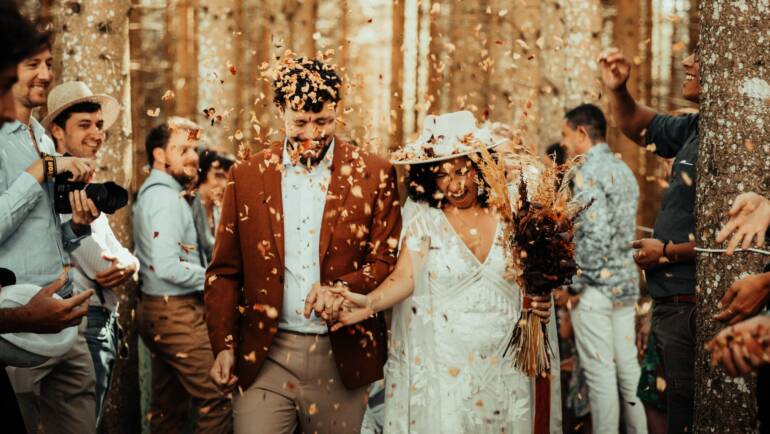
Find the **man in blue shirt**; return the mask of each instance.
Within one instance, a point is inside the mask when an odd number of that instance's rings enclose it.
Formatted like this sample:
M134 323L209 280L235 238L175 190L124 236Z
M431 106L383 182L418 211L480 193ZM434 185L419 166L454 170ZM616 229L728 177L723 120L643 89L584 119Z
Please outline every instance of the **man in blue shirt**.
M140 261L141 294L137 314L138 328L144 343L153 354L152 373L151 432L156 433L174 433L187 423L192 398L193 408L198 412L196 433L228 433L232 431L231 401L215 386L208 373L214 361L204 316L203 293L205 276L206 258L200 248L187 188L197 179L198 161L197 147L199 127L188 119L172 118L149 131L146 143L147 158L152 171L140 189L133 210L135 253Z
M47 90L53 78L51 63L50 36L43 34L36 41L34 53L23 59L17 66L18 81L12 87L15 121L4 124L0 131L0 264L14 272L17 282L45 286L56 280L69 269L69 252L78 246L79 241L90 233L89 225L100 214L93 202L81 190L70 194L70 203L73 209L72 220L62 224L53 207L53 175L70 171L73 180L86 181L92 176L95 165L94 160L69 157L55 157L55 147L39 122L31 117L31 111L45 103ZM79 336L71 350L62 357L54 358L35 368L10 368L9 373L29 432L41 422L47 432L95 432L95 423L93 366L84 337ZM65 299L71 292L70 282L58 291ZM89 291L76 299L81 302L93 293ZM72 320L84 326L84 322Z

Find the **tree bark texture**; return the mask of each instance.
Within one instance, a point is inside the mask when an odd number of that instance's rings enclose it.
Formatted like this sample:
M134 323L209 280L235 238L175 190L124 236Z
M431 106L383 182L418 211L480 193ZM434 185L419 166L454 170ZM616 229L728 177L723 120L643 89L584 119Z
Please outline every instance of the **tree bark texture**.
M55 31L57 35L54 50L56 82L83 81L96 93L105 93L113 96L121 103L122 110L116 124L111 127L108 139L103 145L97 157L97 180L113 180L120 185L129 186L133 176L131 106L131 92L129 72L129 13L131 5L129 0L82 0L57 3L53 14ZM140 419L138 401L138 378L135 350L128 360L117 360L105 412L105 432L130 433L137 432ZM121 301L120 321L125 331L132 331L134 299L134 285L124 285L116 291ZM130 204L109 217L114 233L124 245L131 246ZM128 342L136 340L132 334Z
M703 1L700 5L700 51L702 93L699 132L699 145L696 216L697 220L697 244L701 247L713 246L716 234L726 220L726 214L734 198L742 192L753 191L766 196L770 193L770 59L770 6L766 0L746 0L742 1ZM732 257L721 255L699 255L697 265L697 343L694 433L754 433L756 420L755 382L753 377L728 378L721 369L711 369L704 344L725 326L712 320L719 301L728 287L736 280L750 273L759 272L768 261L767 257L749 253L738 253Z
M238 28L237 15L238 2L231 0L212 0L200 3L197 7L197 37L198 49L197 82L197 120L203 128L203 140L207 145L227 149L234 152L237 148L237 142L242 141L243 135L240 130L238 120L242 113L238 89L238 76L241 65L240 58L243 53L240 46L242 35Z

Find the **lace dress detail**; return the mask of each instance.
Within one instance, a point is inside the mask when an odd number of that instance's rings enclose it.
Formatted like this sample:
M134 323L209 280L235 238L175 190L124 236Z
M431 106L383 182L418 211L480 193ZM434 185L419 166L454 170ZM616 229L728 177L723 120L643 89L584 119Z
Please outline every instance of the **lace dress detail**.
M386 392L384 432L398 434L507 433L530 434L532 430L533 381L514 368L509 354L504 359L503 354L520 313L521 293L514 283L503 279L505 269L504 252L501 242L502 227L498 225L496 238L485 261L481 263L460 239L441 210L408 200L403 209L402 248L409 249L413 261L415 288L413 295L394 307L389 358L385 368ZM558 360L554 360L556 374L552 396L552 432L560 432L560 403L558 387Z

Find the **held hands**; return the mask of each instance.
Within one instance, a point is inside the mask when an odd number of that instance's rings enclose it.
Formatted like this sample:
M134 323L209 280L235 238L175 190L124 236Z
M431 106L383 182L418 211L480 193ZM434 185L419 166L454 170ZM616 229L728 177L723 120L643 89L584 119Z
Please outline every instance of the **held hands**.
M345 285L329 286L315 284L306 298L304 314L307 319L314 312L316 316L323 319L330 327L330 331L334 332L345 326L358 323L372 316L375 312L369 307L370 303L366 295L351 292Z
M316 283L314 285L306 298L305 304L304 315L308 319L313 311L316 316L324 320L330 326L337 322L342 305L345 300L339 293L335 293L336 288L344 288L344 285L337 286L333 287Z
M631 64L625 56L616 48L611 48L602 52L597 59L601 70L603 83L610 91L617 91L624 87L630 76Z
M656 239L648 238L634 241L632 247L637 250L634 254L634 260L639 267L645 270L653 269L668 261L663 254L664 245L662 241Z
M233 373L235 362L235 357L232 349L227 349L221 351L218 353L210 371L210 377L219 388L225 390L233 387L236 383L238 379Z
M726 254L732 255L738 246L744 249L750 248L754 240L757 247L764 247L765 234L770 224L770 201L755 193L750 192L738 195L732 207L728 212L729 218L728 222L718 234L716 239L717 243L723 243L732 233L732 237L728 244Z
M736 376L749 374L760 366L770 364L770 316L761 315L723 329L717 336L706 344L706 349L712 353L711 363L712 367L721 364L730 376Z
M770 273L762 273L748 276L733 283L723 297L717 307L723 309L713 318L732 325L758 313L770 300Z

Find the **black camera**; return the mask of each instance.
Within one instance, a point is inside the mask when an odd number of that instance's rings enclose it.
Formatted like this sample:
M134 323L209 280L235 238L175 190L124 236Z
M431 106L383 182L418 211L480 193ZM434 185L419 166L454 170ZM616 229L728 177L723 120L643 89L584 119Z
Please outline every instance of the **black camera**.
M111 181L103 183L82 183L69 181L69 178L73 175L69 172L63 172L55 177L54 184L54 207L56 212L60 214L71 214L72 210L69 198L69 193L73 191L85 190L87 197L92 200L99 211L112 214L117 210L125 206L128 202L128 194L127 190Z

